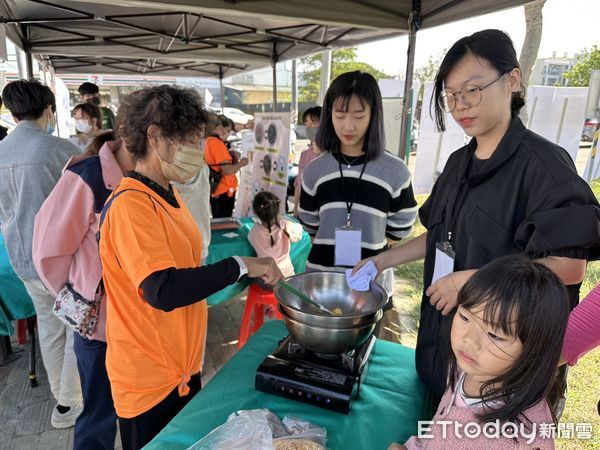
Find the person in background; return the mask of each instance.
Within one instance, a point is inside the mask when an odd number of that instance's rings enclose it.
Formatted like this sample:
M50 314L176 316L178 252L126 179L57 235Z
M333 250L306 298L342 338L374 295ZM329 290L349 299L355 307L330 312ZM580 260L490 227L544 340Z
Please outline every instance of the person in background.
M274 285L282 276L273 258L229 257L210 265L201 265L202 239L197 224L171 182L186 183L198 175L202 163L200 144L202 132L208 117L202 99L195 90L163 85L143 89L126 96L121 103L128 111L118 132L135 163L135 168L125 176L109 198L103 210L104 219L100 225L100 253L107 299L107 341L106 366L117 416L123 450L139 449L148 443L189 401L201 388L200 377L205 346L208 314L205 298L247 275Z
M241 155L234 148L233 150L231 142L229 139L230 136L235 127L234 123L231 119L224 115L219 115L218 118L221 125L218 129L218 133L221 140L225 143L226 147L232 158L232 163L235 164L239 162Z
M12 267L23 282L36 310L40 350L52 393L58 404L52 411L51 423L54 428L71 428L82 409L82 395L73 346L73 332L52 313L55 297L46 289L37 272L32 257L32 246L35 215L56 184L67 161L74 156L82 154L80 149L69 141L52 135L55 127L55 97L51 90L37 81L18 80L7 84L2 93L5 104L17 122L17 126L0 144L0 220L5 243Z
M115 117L113 111L109 108L101 106L101 100L98 86L96 84L89 82L83 82L78 89L82 102L94 105L100 108L102 115L102 129L114 129L115 123Z
M322 109L319 105L308 109L304 112L302 117L306 136L310 141L308 148L301 153L298 165L298 173L294 180L294 206L293 215L298 218L298 209L300 201L301 186L302 174L307 165L313 160L319 156L321 152L315 144L316 135L319 125Z
M565 287L558 277L547 267L522 255L503 256L484 266L468 280L458 294L458 308L453 317L449 340L451 349L447 371L449 382L428 432L430 438L411 437L404 445L392 444L388 450L444 449L455 448L463 450L554 449L553 433L544 434L542 430L555 424L546 397L552 387L569 313L569 301ZM497 435L486 426L495 424L500 428ZM483 433L473 433L475 423ZM453 424L461 424L464 428L457 429ZM443 421L452 426L446 428L442 426ZM517 429L511 430L509 424L514 424ZM472 432L465 437L468 427Z
M100 214L107 198L120 182L124 174L134 169L134 164L130 154L121 141L106 133L98 137L108 139L95 155L82 155L74 157L68 162L59 181L41 207L36 217L33 236L33 259L39 275L45 286L55 295L68 283L74 291L86 299L100 299L98 320L92 334L86 337L74 331L74 347L83 395L83 411L76 420L72 446L76 450L98 449L114 450L117 425L117 419L105 365L106 349L106 299L102 281L102 270L96 235L98 228ZM121 108L116 116L119 120L127 113Z
M225 135L225 131L217 115L213 113L209 113L209 117L206 126L207 137L205 143L204 159L211 170L220 174L221 178L216 188L211 195L210 202L213 218L218 218L231 217L233 212L238 183L236 174L240 169L248 164L248 158L241 158L237 163L233 163L233 159L223 141Z
M254 198L252 205L254 213L261 222L253 225L248 234L248 240L260 258L268 256L274 258L284 277L288 277L294 274L294 269L290 256L291 243L298 242L302 237L302 227L300 224L283 219L280 214L280 200L273 192L261 191ZM259 284L266 289L272 290L272 286L267 286L263 284L258 280Z
M71 141L85 151L87 147L93 140L97 136L105 132L102 128L102 117L100 108L89 103L83 103L75 106L72 111L72 116L75 121L76 136L72 136Z
M209 168L204 159L204 138L199 143L201 150L198 155L202 162L198 175L193 179L186 183L173 182L185 204L194 218L200 230L202 237L202 264L205 264L209 253L209 249L211 238L211 230L210 225L211 217L210 194ZM204 129L200 131L204 135Z

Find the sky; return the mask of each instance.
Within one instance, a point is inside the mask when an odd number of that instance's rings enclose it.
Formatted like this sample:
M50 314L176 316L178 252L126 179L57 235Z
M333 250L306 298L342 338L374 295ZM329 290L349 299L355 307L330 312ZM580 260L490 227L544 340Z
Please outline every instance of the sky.
M555 50L557 56L564 56L565 51L571 57L586 47L590 48L594 44L600 45L600 0L547 0L542 11L543 17L543 27L542 38L537 58L551 57ZM446 48L462 37L486 28L497 28L509 33L519 55L524 41L525 29L524 9L522 6L417 32L417 38L415 60L415 69L425 65L431 55L436 58L443 53ZM360 61L368 63L392 76L405 75L408 37L400 37L359 46L357 54Z

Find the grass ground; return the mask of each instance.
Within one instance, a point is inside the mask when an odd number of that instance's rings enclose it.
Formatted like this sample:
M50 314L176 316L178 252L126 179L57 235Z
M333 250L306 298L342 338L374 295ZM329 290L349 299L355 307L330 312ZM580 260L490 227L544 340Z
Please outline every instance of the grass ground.
M600 417L597 409L597 405L600 398L600 348L583 357L576 366L570 369L569 376L569 394L565 410L560 422L568 429L572 424L591 424L593 428L591 439L557 439L556 444L557 449L564 450L587 450L600 449ZM419 317L420 300L423 287L422 276L422 261L404 265L395 269L396 279L396 290L393 297L401 300L395 307L400 309L401 316L400 327L400 339L403 344L411 347L415 346ZM582 299L593 287L600 283L600 261L590 263L581 290ZM596 180L591 185L596 197L600 199L600 180ZM417 236L426 231L421 224L417 223L413 232L412 236ZM426 200L427 196L416 196L420 205Z

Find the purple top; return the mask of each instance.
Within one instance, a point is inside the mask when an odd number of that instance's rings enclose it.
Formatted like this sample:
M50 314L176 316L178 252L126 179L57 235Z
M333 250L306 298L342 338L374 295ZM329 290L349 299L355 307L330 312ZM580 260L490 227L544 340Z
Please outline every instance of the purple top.
M600 345L600 304L600 285L597 285L575 309L570 314L565 335L563 347L563 356L571 366L575 365L579 358L591 350Z

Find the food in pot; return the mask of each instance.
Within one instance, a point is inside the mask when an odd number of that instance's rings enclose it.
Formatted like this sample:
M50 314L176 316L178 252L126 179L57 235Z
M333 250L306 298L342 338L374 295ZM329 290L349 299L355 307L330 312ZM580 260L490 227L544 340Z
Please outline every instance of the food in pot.
M332 315L337 316L342 316L343 314L343 310L341 308L337 307L331 310Z

